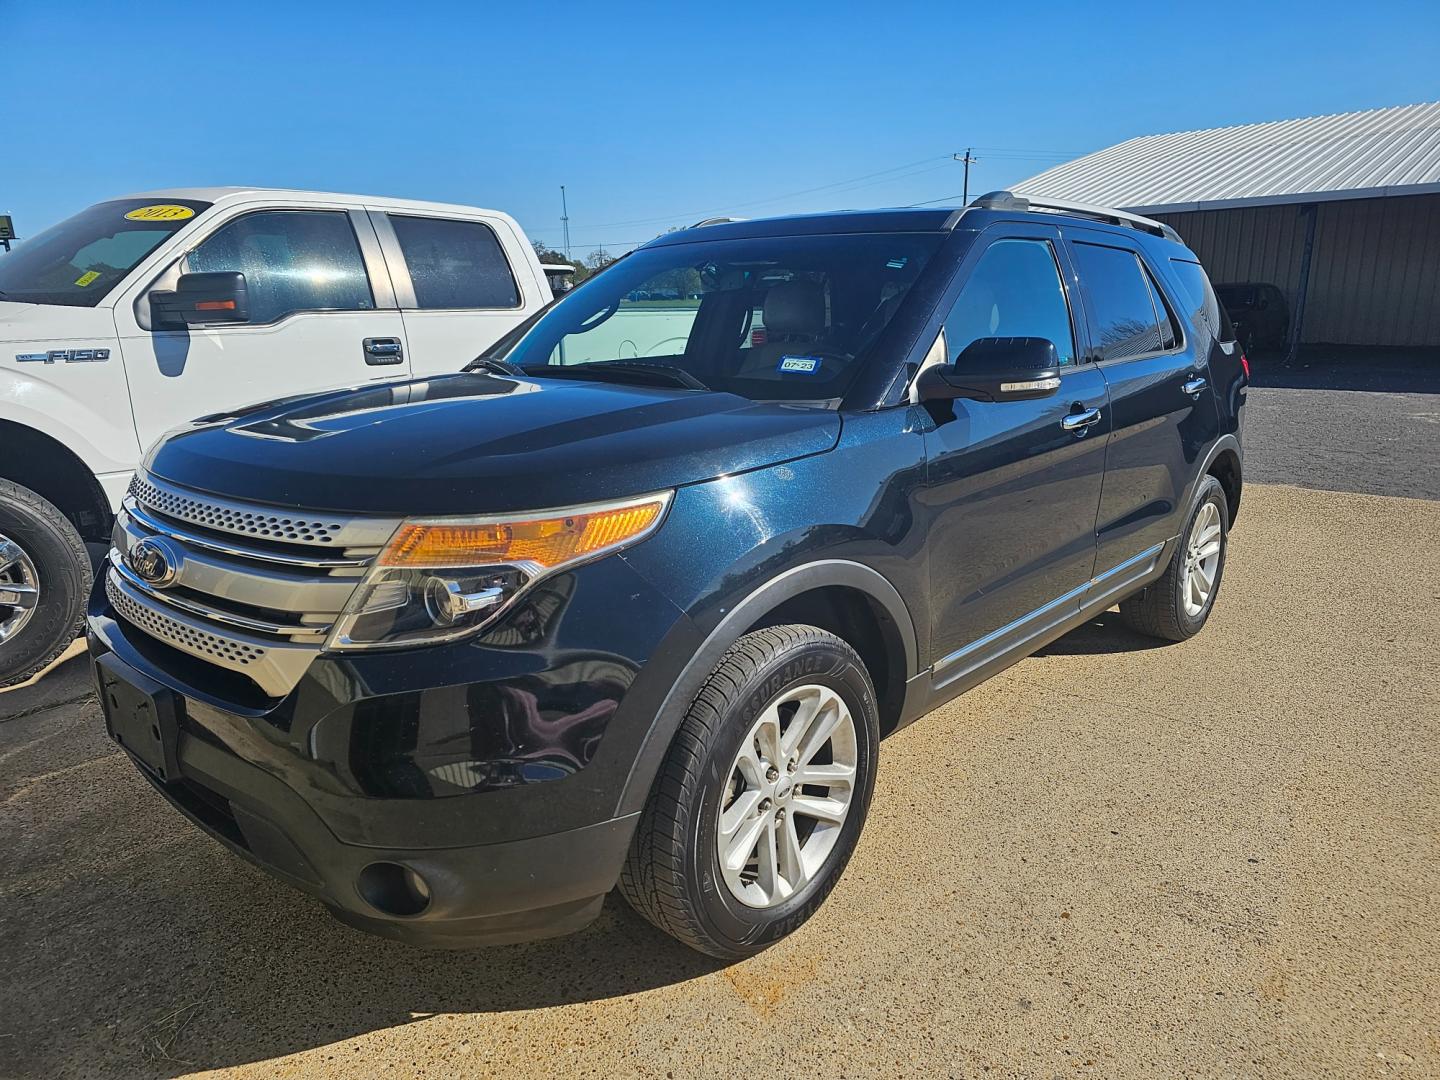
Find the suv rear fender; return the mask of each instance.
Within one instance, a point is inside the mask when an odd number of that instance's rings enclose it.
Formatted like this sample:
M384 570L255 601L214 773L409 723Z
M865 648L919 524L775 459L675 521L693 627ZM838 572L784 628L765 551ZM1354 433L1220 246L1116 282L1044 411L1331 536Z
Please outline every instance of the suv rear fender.
M1183 504L1187 512L1182 520L1188 520L1189 511L1193 509L1200 484L1207 475L1215 475L1225 490L1229 511L1230 524L1233 526L1241 498L1243 470L1241 444L1234 434L1222 434L1210 448L1204 459L1201 467L1192 478Z
M867 661L873 673L878 666L884 673L884 685L876 685L884 725L892 731L901 717L915 715L905 698L912 693L919 661L914 621L900 593L890 581L872 567L849 559L829 558L793 565L730 604L708 606L716 615L712 626L684 619L688 632L705 635L665 695L640 746L614 813L617 817L642 810L658 770L689 705L732 644L750 630L788 620L783 617L788 604L804 603L823 594L862 601L872 615L879 663ZM868 649L852 641L863 656Z

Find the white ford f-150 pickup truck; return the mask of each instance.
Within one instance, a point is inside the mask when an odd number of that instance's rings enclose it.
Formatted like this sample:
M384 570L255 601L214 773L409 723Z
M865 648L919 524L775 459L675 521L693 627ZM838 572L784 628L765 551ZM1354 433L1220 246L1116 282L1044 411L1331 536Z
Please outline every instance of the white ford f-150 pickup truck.
M164 431L197 417L251 403L317 390L455 371L553 299L550 285L530 242L514 219L499 211L398 199L284 190L196 188L159 191L100 202L0 256L0 687L27 678L65 649L81 617L92 571L85 543L102 543L143 451Z

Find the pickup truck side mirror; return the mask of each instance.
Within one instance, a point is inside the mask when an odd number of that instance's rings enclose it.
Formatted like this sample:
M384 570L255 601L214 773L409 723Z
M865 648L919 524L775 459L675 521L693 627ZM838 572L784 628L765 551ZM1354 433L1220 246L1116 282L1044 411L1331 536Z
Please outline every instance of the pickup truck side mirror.
M917 386L919 400L946 400L961 398L983 401L1031 400L1053 396L1060 387L1060 366L1056 348L1049 339L1034 337L993 337L976 339L964 349L953 364L932 366L921 373Z
M173 291L154 291L150 293L152 321L155 329L184 329L189 326L222 323L244 323L249 321L247 282L243 273L234 271L221 272L189 273L180 276Z

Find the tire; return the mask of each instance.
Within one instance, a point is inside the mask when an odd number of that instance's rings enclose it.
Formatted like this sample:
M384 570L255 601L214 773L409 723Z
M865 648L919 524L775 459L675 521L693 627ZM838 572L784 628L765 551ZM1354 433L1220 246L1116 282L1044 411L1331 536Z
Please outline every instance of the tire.
M841 638L812 626L786 625L749 632L729 649L689 707L662 766L640 820L619 882L622 895L641 916L691 948L723 960L753 955L799 927L818 909L840 876L860 835L873 790L879 740L879 723L873 686L861 658ZM792 734L802 745L782 753L785 768L764 770L773 800L749 783L737 757L748 740L747 759L761 767L772 757L761 750L772 704L782 722L771 728L781 743ZM775 901L766 907L744 898L731 883L751 872L721 867L721 843L733 853L742 849L746 828L760 829L754 880L739 887L758 896L769 881ZM772 859L768 876L759 865L764 837L797 838ZM803 777L842 773L853 768L848 796L843 782L832 786L804 784ZM809 808L824 806L828 815L845 800L844 820L827 824L807 815ZM730 816L743 821L728 844L722 831L722 803ZM813 870L788 873L808 860L814 861ZM810 762L791 767L791 760L809 756ZM787 876L803 883L788 891ZM840 710L842 705L851 719L848 728ZM833 735L823 734L834 717ZM803 716L809 726L795 727Z
M1229 515L1228 504L1223 488L1214 476L1207 475L1202 481L1198 499L1163 576L1140 592L1121 603L1120 609L1123 620L1137 632L1169 641L1184 641L1198 633L1208 619L1219 591L1228 547ZM1219 529L1211 582L1202 602L1196 605L1194 595L1186 596L1193 576L1187 571L1192 559L1192 547L1203 538L1208 542L1216 524Z
M53 504L29 489L0 479L0 582L38 589L38 601L22 621L15 605L0 606L0 688L24 681L48 665L68 647L80 630L92 577L89 555L75 527Z

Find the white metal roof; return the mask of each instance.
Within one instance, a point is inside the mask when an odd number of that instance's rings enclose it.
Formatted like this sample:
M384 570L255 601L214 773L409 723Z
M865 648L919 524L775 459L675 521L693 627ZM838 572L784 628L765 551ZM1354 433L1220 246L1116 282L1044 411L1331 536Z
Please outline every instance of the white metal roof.
M1013 190L1151 213L1440 192L1440 102L1135 138L1045 171L1014 186Z

